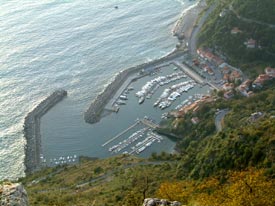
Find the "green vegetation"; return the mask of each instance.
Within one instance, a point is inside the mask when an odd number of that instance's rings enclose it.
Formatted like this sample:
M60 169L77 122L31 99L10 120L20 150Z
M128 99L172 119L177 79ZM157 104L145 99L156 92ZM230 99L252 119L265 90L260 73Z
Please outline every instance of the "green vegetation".
M217 1L217 7L209 17L208 21L205 23L199 36L199 45L212 48L217 53L227 58L227 61L233 65L240 67L245 73L252 77L254 77L261 72L265 66L275 66L275 41L274 37L275 27L271 27L264 24L259 24L238 18L235 12L243 17L249 18L253 16L253 20L263 21L265 23L270 23L267 19L274 23L275 21L270 19L275 19L274 6L275 5L274 0L265 0L264 2L255 0L235 0L231 1ZM251 38L257 41L256 48L252 49L246 48L245 42ZM237 27L242 31L237 34L231 34L231 30L235 27ZM233 12L230 8L233 1ZM273 5L269 7L265 5L271 4ZM252 5L255 9L251 9ZM255 14L254 10L258 11ZM257 8L254 7L259 4ZM219 15L223 13L222 17ZM268 2L270 3L263 3Z
M31 205L47 206L52 205L60 206L77 205L95 205L108 206L119 205L138 206L142 205L144 197L153 196L161 183L161 180L168 181L173 179L173 172L177 166L175 162L169 162L149 161L131 156L123 155L106 159L96 160L84 159L78 165L53 168L48 168L22 179L27 191Z
M233 2L233 7L237 9L235 10L239 13L241 13L244 17L268 23L273 24L275 23L275 12L274 14L275 8L275 1L273 0L260 0L262 1L252 0L247 1L241 0L236 0L234 1Z
M255 93L253 97L248 98L237 96L236 98L229 101L222 99L218 99L214 102L205 104L195 113L188 113L182 118L172 118L167 121L159 131L165 133L170 132L177 135L178 139L176 149L181 153L177 172L177 177L185 177L187 176L198 179L222 172L229 169L243 169L249 166L256 166L268 168L272 175L275 171L274 162L275 158L273 153L275 137L275 112L274 108L275 102L275 95L273 92L275 86L274 82L267 85L271 88ZM224 127L223 131L216 133L214 122L215 110L229 108L230 112L225 117L224 122ZM200 122L195 125L191 123L191 118L195 116L200 118ZM251 114L256 112L262 112L259 118L252 118Z

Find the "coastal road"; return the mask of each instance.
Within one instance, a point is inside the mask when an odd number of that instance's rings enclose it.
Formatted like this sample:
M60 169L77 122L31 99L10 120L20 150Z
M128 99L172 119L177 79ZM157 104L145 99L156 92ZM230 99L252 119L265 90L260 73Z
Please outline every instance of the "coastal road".
M197 43L198 38L198 34L200 31L203 25L208 17L216 7L217 5L217 3L215 3L210 6L201 18L200 18L198 23L197 26L194 26L192 32L188 45L190 53L193 55L196 55Z
M219 132L222 131L222 122L225 116L229 111L229 109L223 109L225 110L221 110L216 114L215 121L216 130Z

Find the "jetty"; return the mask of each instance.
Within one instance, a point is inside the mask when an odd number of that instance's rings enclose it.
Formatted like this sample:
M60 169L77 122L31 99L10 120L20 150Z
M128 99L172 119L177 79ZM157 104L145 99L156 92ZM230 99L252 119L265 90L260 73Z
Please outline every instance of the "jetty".
M141 119L140 122L144 124L144 125L149 127L153 129L157 129L155 128L159 127L159 125L155 123L144 118L145 119Z
M40 169L41 165L41 159L42 161L41 154L42 154L41 149L41 142L40 125L40 121L41 117L45 114L54 106L59 102L66 96L67 96L67 92L64 90L57 90L45 99L26 116L24 122L24 136L26 140L25 151L25 158L24 162L25 166L25 173L28 174Z
M139 124L143 124L144 125L148 128L156 129L156 128L160 126L147 118L142 118L144 119L137 119L135 123L131 125L123 131L118 134L110 139L104 143L103 142L102 147L104 147L115 140L119 138L127 132L132 129Z
M130 130L136 126L140 123L140 120L137 121L126 129L117 135L107 141L103 144L102 143L102 147L103 147L117 139L123 135Z

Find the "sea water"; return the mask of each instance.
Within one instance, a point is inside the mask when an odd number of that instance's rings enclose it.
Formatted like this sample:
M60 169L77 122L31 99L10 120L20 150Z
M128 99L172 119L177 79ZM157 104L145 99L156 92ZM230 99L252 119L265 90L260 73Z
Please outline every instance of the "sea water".
M101 120L98 124L92 125L86 124L83 119L83 113L88 107L92 99L96 97L111 80L116 73L131 66L146 62L164 55L171 51L175 46L177 41L170 33L181 12L194 3L186 0L138 0L92 0L88 1L62 0L45 0L41 1L27 0L20 1L16 0L10 1L0 0L0 156L0 180L6 178L16 178L24 175L24 150L25 140L23 136L23 127L24 117L40 102L58 88L68 90L68 97L49 111L42 119L41 125L42 143L42 150L45 157L50 158L62 155L86 155L102 157L110 155L100 146L102 141L114 135L132 123L132 116L123 118L123 112L132 113L125 109L118 116L112 115ZM169 149L172 143L168 143Z

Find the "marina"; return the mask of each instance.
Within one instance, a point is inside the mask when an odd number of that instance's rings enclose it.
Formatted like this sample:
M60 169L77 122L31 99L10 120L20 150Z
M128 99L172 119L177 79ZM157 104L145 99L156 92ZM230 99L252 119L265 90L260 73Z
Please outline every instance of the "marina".
M115 93L104 109L106 111L105 116L101 118L100 122L92 125L86 123L80 131L69 135L74 137L67 142L60 141L63 147L74 148L81 148L81 154L76 149L72 152L78 155L92 156L97 153L97 157L107 157L111 155L122 154L132 154L144 157L150 156L152 152L159 152L163 151L172 152L175 144L173 141L163 136L158 136L153 132L161 120L167 118L167 113L175 108L179 109L186 104L190 104L198 94L206 94L209 90L209 86L199 84L193 79L178 67L171 63L165 63L167 64L157 65L151 68L152 73L132 74ZM64 159L59 159L59 157L69 156L58 151L59 146L56 144L50 148L55 151L50 156L47 148L43 148L43 154L47 159L47 165L64 164ZM135 95L146 85L147 88L141 100ZM86 136L96 130L97 141L92 140L94 135ZM42 121L47 121L50 127L48 113L43 117ZM54 135L60 133L58 131L50 134L49 138L59 138ZM44 124L42 124L42 132L45 131ZM70 119L70 121L81 121L77 119ZM49 139L42 139L42 141L49 141ZM91 145L83 142L92 142ZM45 133L41 135L45 138ZM79 137L87 137L85 138L77 138Z
M122 153L123 154L138 154L142 153L145 149L149 148L153 143L160 143L163 139L163 137L155 133L149 127L145 127L135 132L128 137L117 143L109 147L108 151L114 154Z

